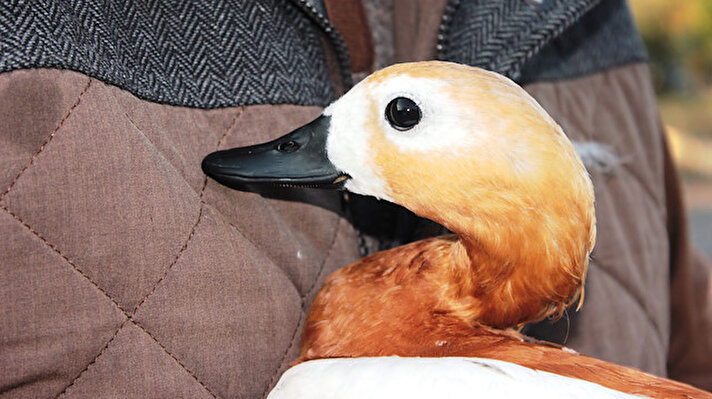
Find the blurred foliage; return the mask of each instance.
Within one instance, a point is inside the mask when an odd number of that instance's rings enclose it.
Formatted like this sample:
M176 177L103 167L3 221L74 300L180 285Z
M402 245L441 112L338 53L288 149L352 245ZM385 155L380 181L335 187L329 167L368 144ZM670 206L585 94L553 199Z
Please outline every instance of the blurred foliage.
M712 257L712 227L709 223L712 219L712 0L628 0L638 27L649 53L649 63L658 99L660 113L665 124L669 144L682 175L686 202L690 210L689 219L692 240Z
M658 101L662 117L666 124L674 126L682 130L686 134L712 140L712 84L704 88L699 88L689 95L685 95L678 93L659 94ZM708 157L712 160L712 149L708 149L709 153Z
M661 93L676 93L691 94L712 84L712 0L629 0L637 24L649 53L651 68L657 91Z

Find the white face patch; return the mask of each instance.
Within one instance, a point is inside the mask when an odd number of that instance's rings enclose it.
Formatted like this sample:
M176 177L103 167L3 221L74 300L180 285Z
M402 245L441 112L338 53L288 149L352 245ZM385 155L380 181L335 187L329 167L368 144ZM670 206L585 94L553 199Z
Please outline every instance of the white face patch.
M403 152L434 152L443 150L452 152L461 151L463 147L475 143L478 135L477 124L467 123L468 129L464 128L463 117L476 114L463 109L464 105L458 104L447 93L448 82L439 79L415 78L405 74L401 74L382 83L371 85L370 90L379 110L379 124L387 139L391 141ZM393 128L384 114L388 104L397 97L405 97L415 102L421 110L422 117L419 123L409 130L403 131Z
M432 78L416 78L403 73L380 82L362 81L341 98L325 109L323 114L332 118L327 143L327 152L330 160L339 170L350 175L351 179L346 183L345 188L353 192L393 201L377 166L373 161L374 149L369 148L371 134L381 134L403 152L443 152L462 153L464 147L486 142L487 131L485 122L477 120L479 113L462 109L467 105L459 104L447 94L446 88L450 86L450 82ZM386 117L386 106L397 97L405 97L415 102L421 110L421 120L412 128L404 131L393 128ZM368 121L378 121L376 126L381 132L369 132ZM377 115L370 115L374 108L374 101Z
M368 147L370 134L366 126L371 108L363 84L358 84L341 98L329 106L323 111L323 115L330 117L330 125L327 140L327 152L329 159L339 171L346 173L352 177L345 184L346 189L355 193L374 196L381 199L392 200L387 194L384 181L378 174L372 162L372 155Z

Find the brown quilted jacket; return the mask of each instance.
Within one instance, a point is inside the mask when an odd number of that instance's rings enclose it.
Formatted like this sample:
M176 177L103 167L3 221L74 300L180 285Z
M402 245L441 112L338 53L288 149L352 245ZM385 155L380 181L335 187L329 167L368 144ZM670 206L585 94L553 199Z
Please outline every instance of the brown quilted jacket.
M263 398L297 354L302 324L311 300L327 274L356 260L363 243L343 212L339 196L297 191L295 200L232 191L209 180L200 171L200 159L211 151L270 140L316 117L321 106L268 103L205 109L164 104L106 82L91 73L51 68L18 68L0 75L0 397L174 397ZM532 326L531 334L559 341L583 353L712 389L712 313L709 264L690 249L679 182L662 129L645 63L631 62L564 79L532 81L524 86L574 139L607 143L624 161L612 169L593 171L599 234L586 287L586 301L581 312L570 315L570 324ZM434 59L445 2L393 1L393 61ZM357 1L326 1L328 14L349 45L356 72L366 72L373 64L374 48L365 10ZM335 54L322 39L335 91L344 86Z

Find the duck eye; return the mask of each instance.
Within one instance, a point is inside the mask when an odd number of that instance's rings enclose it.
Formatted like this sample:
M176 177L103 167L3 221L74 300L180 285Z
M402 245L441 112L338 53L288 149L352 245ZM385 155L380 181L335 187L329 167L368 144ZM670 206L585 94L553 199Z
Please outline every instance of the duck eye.
M403 97L397 97L388 104L385 111L386 117L391 125L396 129L402 131L409 130L419 122L422 116L420 108L417 105L413 100Z

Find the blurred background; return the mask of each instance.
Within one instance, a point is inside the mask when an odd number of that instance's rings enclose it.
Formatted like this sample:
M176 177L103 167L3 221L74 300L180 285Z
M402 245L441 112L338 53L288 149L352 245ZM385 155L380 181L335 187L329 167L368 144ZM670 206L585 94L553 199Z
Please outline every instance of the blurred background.
M712 0L629 0L636 22L648 50L650 67L663 121L666 126L673 154L679 166L683 178L686 201L690 217L690 228L693 242L712 259Z

